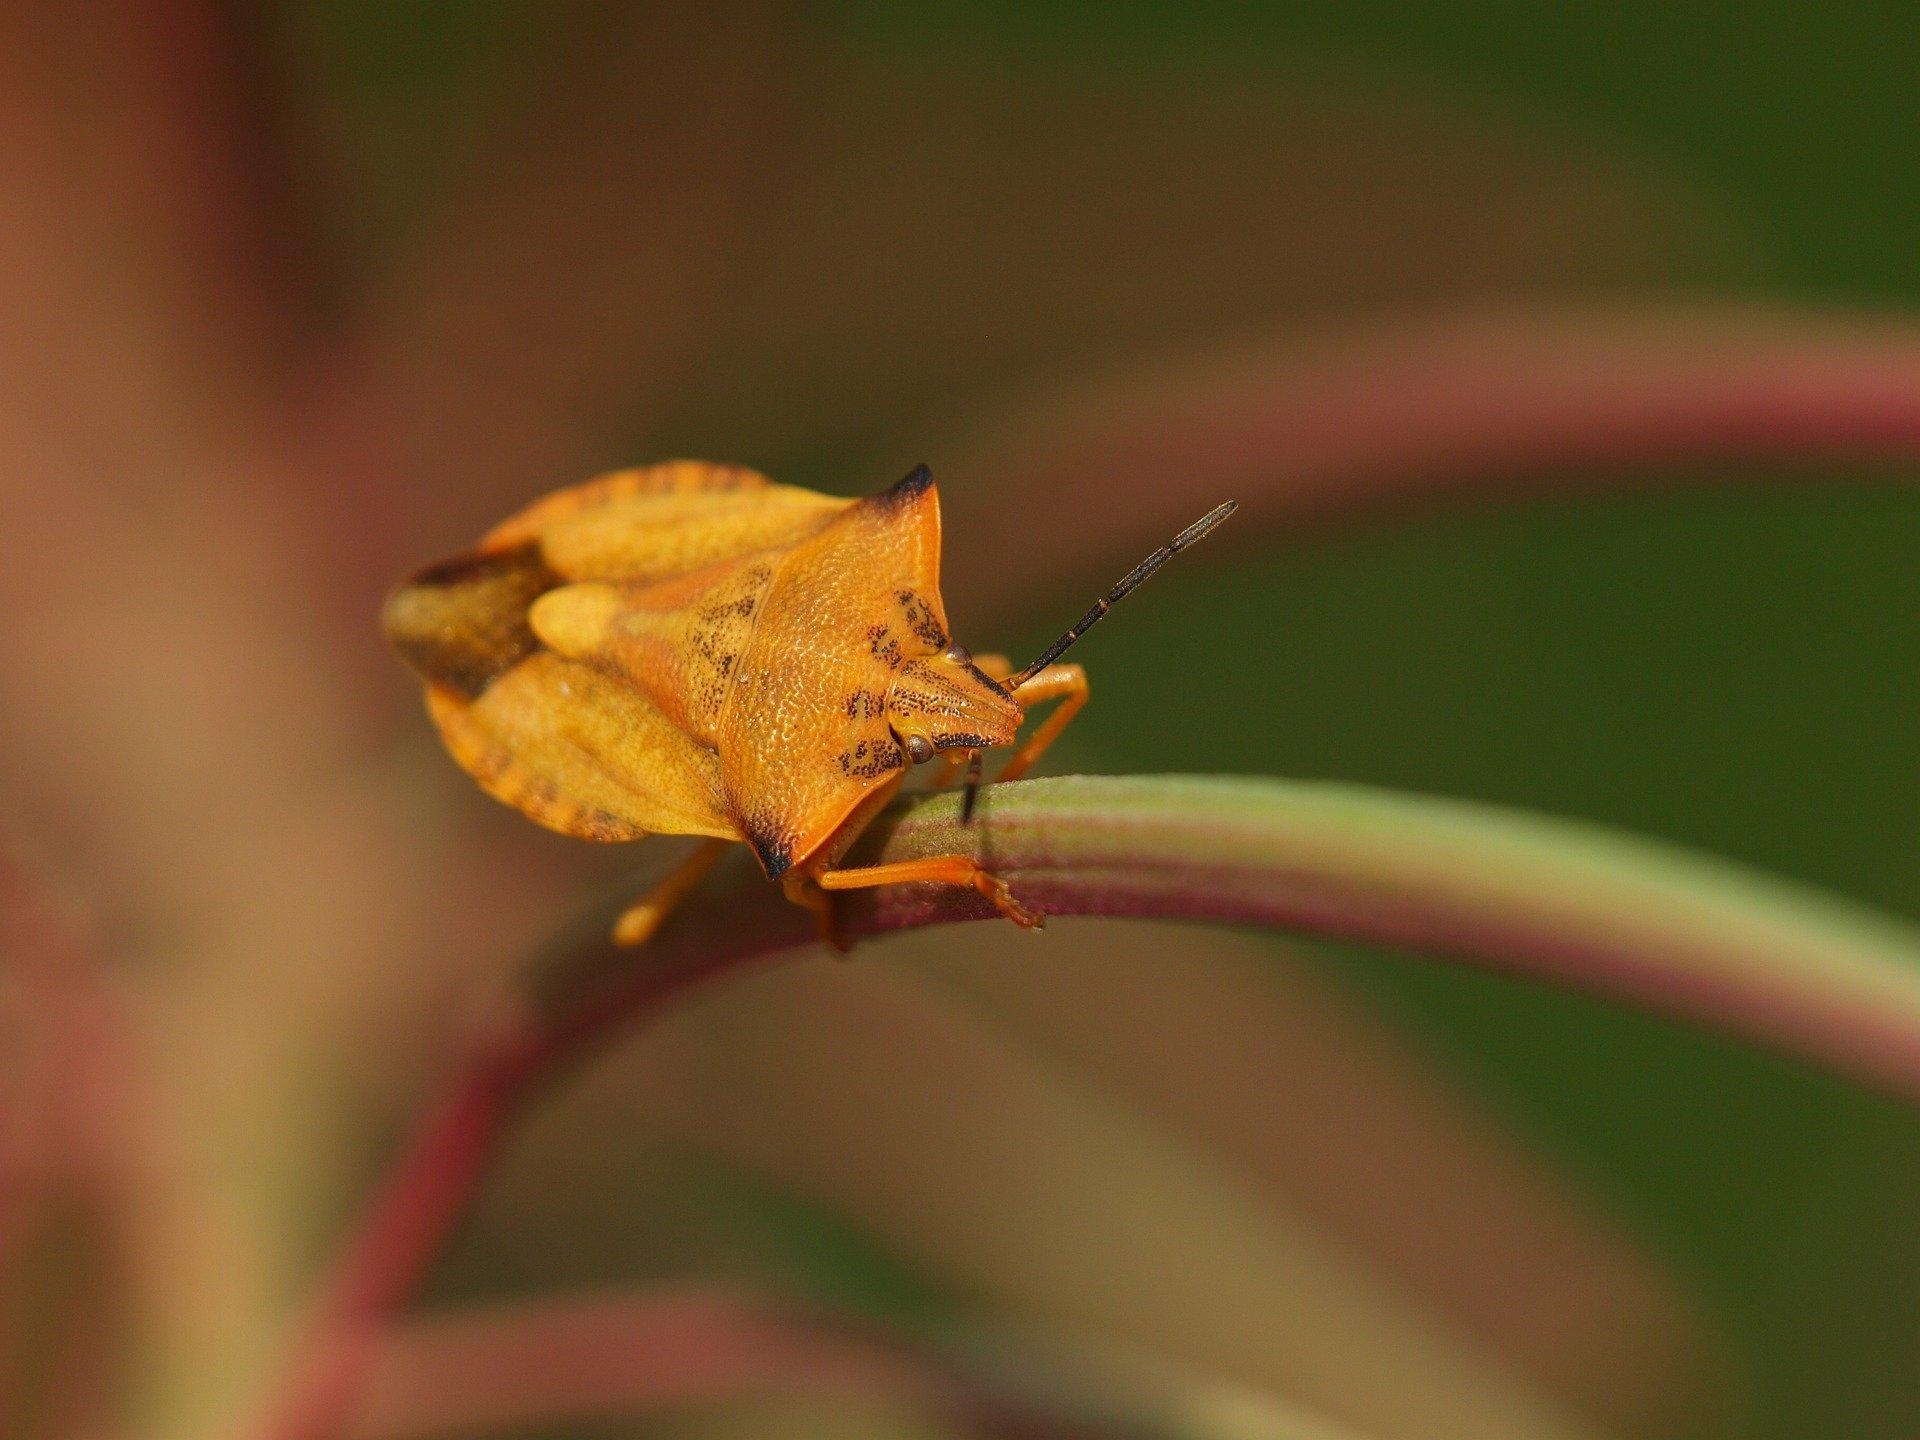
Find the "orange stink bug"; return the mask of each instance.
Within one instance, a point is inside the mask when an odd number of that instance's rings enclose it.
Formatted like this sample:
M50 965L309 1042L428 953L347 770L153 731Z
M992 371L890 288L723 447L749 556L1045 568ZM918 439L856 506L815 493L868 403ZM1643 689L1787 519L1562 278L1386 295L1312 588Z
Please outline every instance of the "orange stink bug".
M939 585L940 523L937 493L925 466L873 498L850 500L776 484L737 466L676 462L608 474L548 496L491 530L473 552L419 572L389 599L383 616L387 636L425 683L428 710L453 758L489 793L551 829L588 839L624 842L652 832L710 839L616 924L620 943L642 943L733 842L745 842L792 900L814 911L832 940L831 891L917 881L973 887L1023 927L1041 923L999 880L962 855L859 868L835 868L847 849L897 791L909 767L941 757L943 782L969 770L968 811L983 749L1013 745L1027 708L1048 699L1060 703L1001 767L1001 780L1022 775L1087 701L1085 671L1057 658L1116 601L1235 508L1222 504L1139 565L1036 661L1016 672L999 656L972 656L949 636Z

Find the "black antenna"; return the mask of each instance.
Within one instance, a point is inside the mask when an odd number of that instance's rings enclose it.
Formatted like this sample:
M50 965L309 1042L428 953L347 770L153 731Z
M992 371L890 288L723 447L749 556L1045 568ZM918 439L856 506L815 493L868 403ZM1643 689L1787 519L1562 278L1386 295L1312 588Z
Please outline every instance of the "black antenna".
M1002 684L1009 693L1050 665L1083 635L1116 603L1150 576L1176 554L1209 533L1234 512L1238 503L1230 501L1219 506L1183 530L1166 545L1149 556L1133 569L1034 662Z

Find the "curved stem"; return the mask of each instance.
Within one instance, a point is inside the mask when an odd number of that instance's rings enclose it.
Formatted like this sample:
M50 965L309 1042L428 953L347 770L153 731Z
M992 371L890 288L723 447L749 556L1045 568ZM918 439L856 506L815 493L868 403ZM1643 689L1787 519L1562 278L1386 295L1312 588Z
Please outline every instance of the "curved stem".
M1184 523L1194 502L1238 498L1247 512L1236 531L1284 520L1288 529L1454 494L1639 488L1689 474L1684 466L1728 462L1900 463L1903 477L1920 457L1920 327L1907 320L1744 303L1680 302L1644 306L1440 313L1244 345L1027 398L983 423L946 468L993 478L999 493L1018 498L1024 527L1049 537L1049 558L1118 558L1141 537ZM957 506L949 518L950 593L1005 603L1033 583L1031 569L969 562L968 556L1002 554L1003 509Z
M848 1317L785 1305L731 1288L677 1285L635 1293L587 1292L415 1320L384 1338L348 1440L422 1440L648 1413L757 1394L832 1394L899 1398L953 1418L968 1435L1130 1440L1361 1440L1354 1431L1240 1387L1117 1347L964 1325L905 1335L876 1333Z
M1920 931L1813 892L1647 840L1501 808L1348 786L1257 779L1068 777L995 787L984 795L972 824L962 825L957 795L912 796L886 811L848 858L859 865L966 852L1009 881L1025 903L1050 915L1148 916L1262 925L1394 945L1572 985L1766 1043L1911 1099L1920 1100ZM588 1050L654 1014L683 991L796 948L813 938L810 922L744 863L726 867L640 952L617 949L606 938L617 906L606 907L527 970L502 1025L486 1034L420 1125L353 1237L320 1302L309 1345L258 1434L273 1440L316 1440L340 1428L385 1322L410 1299L464 1206L516 1105ZM845 896L845 930L859 935L993 915L992 906L972 893L908 885Z

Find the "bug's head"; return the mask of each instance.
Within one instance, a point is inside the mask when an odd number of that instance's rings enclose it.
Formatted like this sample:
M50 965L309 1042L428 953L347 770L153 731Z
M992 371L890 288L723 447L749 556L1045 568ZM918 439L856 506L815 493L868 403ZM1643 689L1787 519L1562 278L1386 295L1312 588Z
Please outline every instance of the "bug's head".
M886 702L886 720L912 763L922 763L943 750L989 748L1011 744L1020 723L1022 711L1002 688L973 665L969 653L957 644L938 654L907 661L895 672Z

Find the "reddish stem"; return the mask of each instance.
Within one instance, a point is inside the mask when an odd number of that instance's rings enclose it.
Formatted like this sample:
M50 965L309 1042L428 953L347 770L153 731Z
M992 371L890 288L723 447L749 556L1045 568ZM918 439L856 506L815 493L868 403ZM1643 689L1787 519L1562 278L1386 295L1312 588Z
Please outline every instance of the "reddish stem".
M1254 780L1073 777L996 787L974 825L960 825L958 796L915 797L879 817L850 857L857 864L968 851L987 860L1041 913L1152 916L1266 925L1386 943L1569 984L1778 1046L1909 1098L1920 1095L1920 985L1912 969L1920 932L1845 904L1648 842L1490 807L1346 787ZM676 995L809 941L808 920L745 862L722 868L642 951L618 951L606 938L615 910L589 917L586 936L527 968L510 1024L482 1034L441 1102L431 1108L354 1236L322 1301L309 1344L262 1432L270 1440L320 1440L341 1428L386 1320L413 1296L471 1194L513 1111L537 1087L625 1026L650 1018ZM844 929L854 935L993 915L974 894L903 886L842 896Z
M1266 521L1325 523L1438 495L1637 488L1671 482L1690 464L1913 461L1920 456L1920 328L1906 321L1739 304L1701 304L1665 308L1440 314L1244 346L1039 396L997 416L945 469L990 478L1004 495L1017 496L1023 527L1058 538L1052 553L1089 554L1110 540L1115 559L1145 536L1173 532L1200 502L1238 498L1246 512L1228 534L1252 534ZM1006 602L1040 570L1003 564L1005 512L975 505L949 515L950 590L973 604Z
M380 1186L317 1307L310 1346L289 1377L284 1405L261 1433L279 1437L319 1437L337 1430L387 1316L400 1309L423 1282L428 1266L479 1183L509 1115L529 1080L541 1069L541 1046L531 1038L521 1043L477 1048L443 1096L420 1119L396 1166Z
M152 1298L154 1237L132 1218L143 1212L135 1197L153 1201L155 1128L135 1035L86 918L39 870L0 846L0 1034L6 1038L6 1073L0 1076L0 1302L31 1303L42 1341L32 1373L17 1373L10 1367L23 1356L0 1344L0 1418L31 1411L45 1422L48 1434L102 1434L111 1424L109 1397L127 1384L124 1353L114 1340ZM112 1283L74 1295L8 1294L9 1285L33 1274L27 1255L41 1226L72 1224L77 1215L98 1226Z
M400 1328L383 1339L364 1402L356 1411L351 1434L364 1440L395 1440L504 1430L715 1401L775 1389L828 1394L895 1395L954 1410L980 1410L984 1399L930 1355L896 1339L877 1338L829 1313L797 1313L727 1288L672 1286L637 1294L589 1293L435 1317Z
M713 944L710 925L680 924L639 953L618 951L608 942L609 916L595 916L590 940L561 949L557 962L536 973L528 1004L514 1005L510 1023L484 1029L402 1145L397 1163L372 1197L357 1227L343 1242L340 1265L326 1282L310 1321L306 1341L255 1435L256 1440L318 1440L341 1430L388 1319L418 1293L433 1260L463 1214L515 1113L538 1085L555 1080L585 1053L620 1029L650 1017L680 991L759 957L778 953L810 938L787 914L777 914L749 940ZM617 983L575 996L572 975L581 970L615 970ZM703 896L685 909L717 923L718 904ZM563 1003L557 1010L544 1006L542 997L558 991Z

